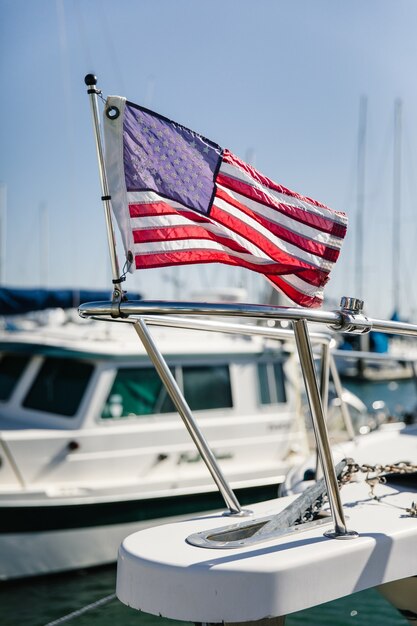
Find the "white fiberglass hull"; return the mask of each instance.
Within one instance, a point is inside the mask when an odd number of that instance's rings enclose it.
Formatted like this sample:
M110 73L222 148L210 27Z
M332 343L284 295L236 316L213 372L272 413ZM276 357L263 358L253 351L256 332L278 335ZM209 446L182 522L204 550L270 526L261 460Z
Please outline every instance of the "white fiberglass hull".
M214 510L225 510L225 506L214 485L211 489L189 490L156 497L149 494L145 497L131 496L91 497L83 502L81 498L55 499L48 498L29 500L21 497L14 502L10 497L7 503L0 501L0 580L6 580L85 568L116 562L119 545L128 534L152 526L187 518L191 515ZM278 482L258 479L236 488L235 492L241 504L274 496L278 490Z
M85 528L30 533L4 534L0 536L0 554L2 555L0 565L0 580L8 580L41 575L86 568L112 563L116 561L119 546L126 535L149 526L149 522L119 524L108 526L96 526ZM165 520L156 520L160 525ZM171 519L180 520L180 516Z

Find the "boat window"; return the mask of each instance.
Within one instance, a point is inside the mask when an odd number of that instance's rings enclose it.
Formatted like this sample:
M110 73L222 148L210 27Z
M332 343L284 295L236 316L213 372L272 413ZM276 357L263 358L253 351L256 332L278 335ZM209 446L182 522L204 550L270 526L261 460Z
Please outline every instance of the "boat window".
M200 410L233 407L229 368L226 364L224 365L202 366L186 366L182 367L183 377L184 395L187 402L192 410Z
M138 415L149 415L157 413L175 412L175 408L162 383L156 371L152 368L125 368L118 371L111 390L104 407L102 414L102 418L120 418Z
M43 363L23 403L23 407L51 413L56 413L67 417L74 416L80 404L93 370L93 365L73 359L55 358L47 358Z
M269 404L284 403L287 401L285 385L285 376L283 368L283 361L276 361L272 362L264 362L258 364L258 375L261 404Z
M114 419L132 416L149 415L164 413L175 412L175 407L154 368L123 368L118 371L110 392L103 409L101 417ZM192 410L202 410L232 407L232 398L229 369L227 365L214 366L178 366L171 369L175 376L179 386L183 389L186 400Z
M30 356L19 354L5 354L0 357L0 401L7 401L11 396L14 389L30 358Z

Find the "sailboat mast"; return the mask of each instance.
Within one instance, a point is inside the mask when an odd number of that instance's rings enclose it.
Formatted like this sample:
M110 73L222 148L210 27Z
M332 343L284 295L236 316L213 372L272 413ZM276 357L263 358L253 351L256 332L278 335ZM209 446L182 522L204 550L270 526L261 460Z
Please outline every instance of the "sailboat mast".
M393 225L392 229L393 235L393 254L392 263L393 273L392 277L393 289L393 308L394 312L398 312L400 303L400 265L401 235L400 231L401 223L401 168L402 136L402 100L398 98L395 100L394 115L394 125L393 178Z
M5 184L1 183L0 186L0 285L5 284L5 276L6 254L6 217L7 195L7 189Z
M40 229L39 242L40 276L39 274L40 281L40 285L44 287L48 287L49 281L49 216L47 207L45 203L41 203L39 210L39 217Z
M356 228L356 253L355 257L356 261L355 272L355 292L358 298L363 297L363 238L365 183L365 163L367 120L367 98L361 95L359 110L358 145L357 174L357 205Z

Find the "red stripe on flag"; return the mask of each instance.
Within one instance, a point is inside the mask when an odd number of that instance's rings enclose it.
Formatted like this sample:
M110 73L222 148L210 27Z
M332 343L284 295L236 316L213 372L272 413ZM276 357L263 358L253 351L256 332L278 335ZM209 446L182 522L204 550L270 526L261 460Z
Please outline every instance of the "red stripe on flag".
M152 253L140 253L135 255L135 260L136 268L155 268L175 264L180 264L184 265L200 263L214 263L218 262L230 265L240 266L265 274L269 274L275 271L275 264L267 264L264 266L255 265L240 258L236 258L224 251L218 250L209 250L202 248L198 249L177 250L168 252L164 251L159 251Z
M168 241L206 240L216 242L229 248L235 252L248 254L247 250L236 242L228 238L212 233L203 227L193 224L185 225L162 226L158 228L143 228L133 229L133 233L134 243L140 244L163 241L162 242ZM290 266L286 271L293 271L294 267ZM270 266L274 265L272 260Z
M322 298L307 295L296 289L284 280L277 276L270 275L266 275L266 278L273 284L277 287L289 298L301 306L307 307L314 308L320 307L322 303Z
M146 204L132 203L129 204L129 213L131 218L147 217L167 215L181 215L196 222L207 223L211 221L201 214L186 208L177 209L175 208L167 202L144 203Z
M135 264L137 269L142 268L156 268L176 264L184 265L202 263L221 263L231 265L244 267L265 275L269 278L272 275L276 276L276 265L272 263L263 265L258 265L236 257L224 251L201 248L202 249L194 249L166 251L162 251L139 253L135 255ZM283 275L288 274L293 274L290 267L287 272L282 272Z

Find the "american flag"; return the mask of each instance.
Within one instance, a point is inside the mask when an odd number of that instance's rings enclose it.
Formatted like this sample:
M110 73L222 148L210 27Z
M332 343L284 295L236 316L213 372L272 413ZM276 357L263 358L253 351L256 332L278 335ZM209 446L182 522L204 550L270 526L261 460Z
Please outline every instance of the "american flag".
M106 151L106 168L113 210L120 228L127 258L132 260L132 268L158 268L166 266L217 262L246 268L260 273L294 302L302 306L317 307L322 303L324 286L328 281L331 268L338 258L347 227L347 219L344 213L334 211L322 204L275 183L226 149L179 124L117 96L109 96L104 113L104 128Z

